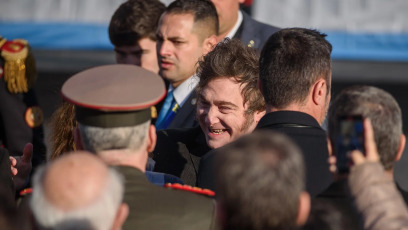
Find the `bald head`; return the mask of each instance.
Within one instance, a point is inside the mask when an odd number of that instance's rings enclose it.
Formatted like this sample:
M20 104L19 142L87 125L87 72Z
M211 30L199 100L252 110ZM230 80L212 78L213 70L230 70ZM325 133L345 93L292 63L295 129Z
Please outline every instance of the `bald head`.
M31 201L31 206L35 218L41 227L53 229L63 229L67 227L73 228L110 229L113 225L123 197L124 188L121 176L114 170L109 168L103 161L93 154L82 151L63 155L63 156L37 170L33 182L33 195Z
M100 196L107 184L106 178L108 178L108 167L96 156L83 151L65 156L58 159L48 167L46 174L44 176L43 187L45 195L48 201L58 208L65 211L74 210L78 208L84 207L96 201Z

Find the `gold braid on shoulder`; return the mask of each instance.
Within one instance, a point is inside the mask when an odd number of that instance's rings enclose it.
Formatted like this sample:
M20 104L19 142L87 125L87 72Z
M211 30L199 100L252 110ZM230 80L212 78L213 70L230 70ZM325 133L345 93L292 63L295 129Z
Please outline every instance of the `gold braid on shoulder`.
M36 76L36 72L35 61L30 48L27 41L23 39L17 39L10 41L0 38L0 46L1 56L4 60L4 79L6 83L8 89L10 93L23 93L28 91L33 85L35 81Z

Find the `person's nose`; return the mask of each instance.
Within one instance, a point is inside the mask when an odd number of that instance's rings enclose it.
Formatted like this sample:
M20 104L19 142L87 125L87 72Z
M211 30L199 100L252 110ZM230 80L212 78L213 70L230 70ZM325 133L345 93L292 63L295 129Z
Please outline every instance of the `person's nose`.
M218 112L217 112L216 108L212 107L209 107L205 116L206 116L205 119L206 124L209 126L213 125L219 122L218 116Z

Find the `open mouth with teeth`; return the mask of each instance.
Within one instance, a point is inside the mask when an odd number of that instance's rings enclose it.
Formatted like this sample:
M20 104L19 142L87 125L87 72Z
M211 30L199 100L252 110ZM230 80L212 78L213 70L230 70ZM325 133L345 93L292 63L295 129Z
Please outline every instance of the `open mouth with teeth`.
M221 134L227 130L225 129L210 129L210 132L216 134Z

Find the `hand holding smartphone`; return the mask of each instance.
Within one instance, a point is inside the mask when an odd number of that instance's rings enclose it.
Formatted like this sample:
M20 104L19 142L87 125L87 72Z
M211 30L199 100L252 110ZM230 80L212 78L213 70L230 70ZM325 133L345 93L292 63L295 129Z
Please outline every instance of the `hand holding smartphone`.
M337 123L335 127L335 144L334 153L336 157L336 165L338 173L341 174L348 173L351 165L351 161L349 153L353 150L357 149L364 153L364 134L363 117L360 115L355 115L353 116L339 116L337 119Z

